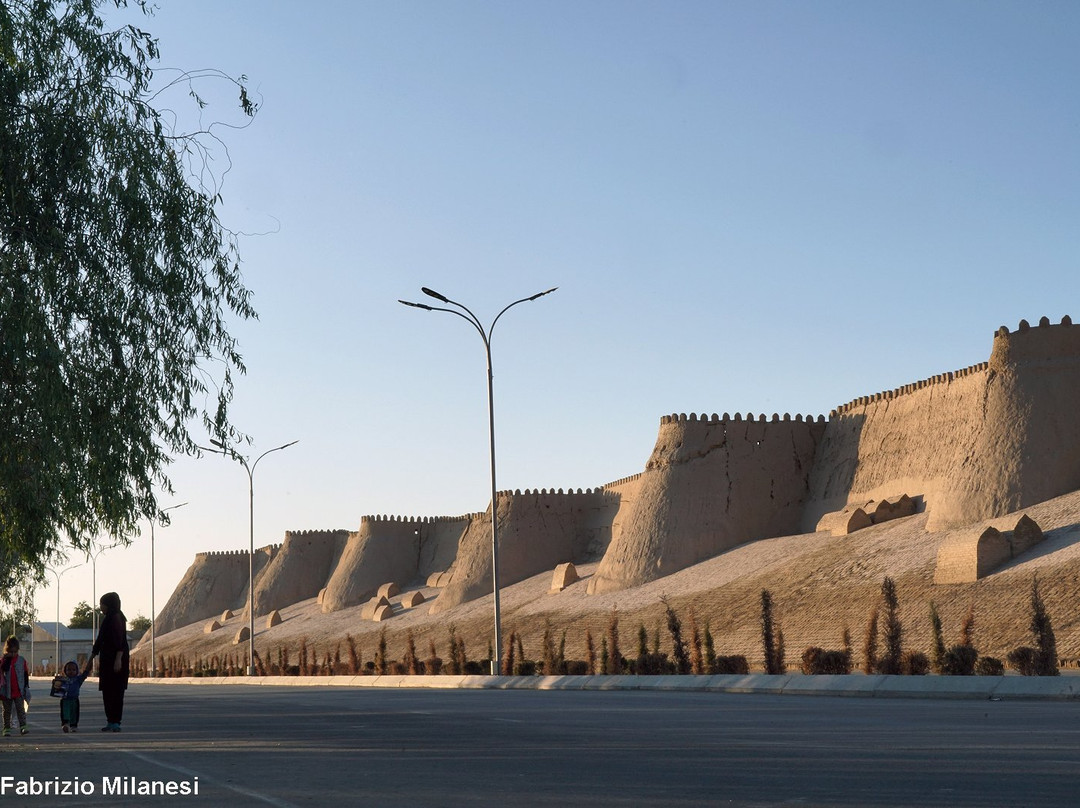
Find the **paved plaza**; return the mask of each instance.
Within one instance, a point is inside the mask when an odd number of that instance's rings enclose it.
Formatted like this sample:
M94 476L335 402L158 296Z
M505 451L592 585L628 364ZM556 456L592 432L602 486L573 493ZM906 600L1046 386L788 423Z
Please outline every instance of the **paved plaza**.
M78 735L61 734L55 702L39 691L30 711L30 736L1 739L0 777L8 778L0 805L57 806L136 805L247 806L352 805L670 806L741 805L1072 805L1080 759L1080 702L843 698L687 692L605 692L144 685L131 687L122 734L101 734L101 703L92 689L83 700L83 722ZM28 796L34 786L75 789L76 795ZM172 788L174 795L151 794Z

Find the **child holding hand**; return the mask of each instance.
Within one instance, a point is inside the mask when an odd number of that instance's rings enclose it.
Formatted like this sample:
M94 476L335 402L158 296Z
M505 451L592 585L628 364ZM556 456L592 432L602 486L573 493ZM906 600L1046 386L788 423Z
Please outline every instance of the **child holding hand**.
M80 672L78 665L75 661L69 661L64 665L62 681L60 685L60 714L63 732L77 732L80 714L80 704L79 697L82 684L89 675L91 668L89 663L84 671Z

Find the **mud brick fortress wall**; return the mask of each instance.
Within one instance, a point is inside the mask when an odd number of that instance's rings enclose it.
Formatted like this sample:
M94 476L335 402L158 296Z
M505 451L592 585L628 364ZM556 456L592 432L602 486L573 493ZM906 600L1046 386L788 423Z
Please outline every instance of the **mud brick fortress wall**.
M163 634L186 625L219 615L226 610L246 609L249 572L249 553L245 551L199 553L156 619L157 633ZM253 560L256 587L262 573L279 549L279 544L256 549Z
M590 490L501 491L496 498L500 530L500 581L507 586L566 562L601 560L588 591L607 592L655 580L751 540L815 531L827 514L907 494L927 509L930 529L948 531L1007 514L1080 488L1080 329L1067 317L1054 326L1047 320L995 332L989 361L851 401L824 416L678 415L662 416L655 446L643 472ZM288 532L282 545L260 549L256 559L255 608L259 615L323 592L322 609L332 611L362 604L388 581L404 587L438 580L439 593L430 610L436 613L491 592L491 511L447 517L364 516L358 530ZM247 553L200 553L158 618L161 632L247 605ZM968 542L950 541L949 565L980 570L977 554L992 545L981 533Z
M1080 330L1066 317L1060 325L1051 325L1045 317L1036 328L1024 322L1011 334L1003 325L995 335L989 362L853 402L834 411L816 457L809 504L802 528L810 530L820 514L860 500L880 499L901 494L923 495L929 513L928 526L934 530L953 528L1009 513L1080 488L1080 425L1075 404L1080 393Z

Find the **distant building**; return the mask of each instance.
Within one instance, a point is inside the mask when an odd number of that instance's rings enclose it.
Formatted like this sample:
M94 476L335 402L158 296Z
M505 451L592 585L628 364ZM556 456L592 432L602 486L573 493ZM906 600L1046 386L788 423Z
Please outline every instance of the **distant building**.
M58 640L61 665L70 660L75 660L82 667L90 655L95 638L93 630L88 628L73 629L61 623L51 622L36 622L33 627L32 637L29 642L23 638L20 651L31 663L34 670L40 665L47 667L51 671L55 670Z

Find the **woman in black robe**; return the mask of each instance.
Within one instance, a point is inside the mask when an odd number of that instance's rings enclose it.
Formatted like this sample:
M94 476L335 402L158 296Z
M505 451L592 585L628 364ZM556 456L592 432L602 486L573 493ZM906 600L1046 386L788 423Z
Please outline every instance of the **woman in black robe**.
M100 607L104 616L87 665L88 670L95 656L100 655L99 686L102 696L107 725L102 728L103 732L120 732L123 710L124 694L128 684L129 672L129 654L126 619L120 608L120 597L114 592L109 592L100 597Z

